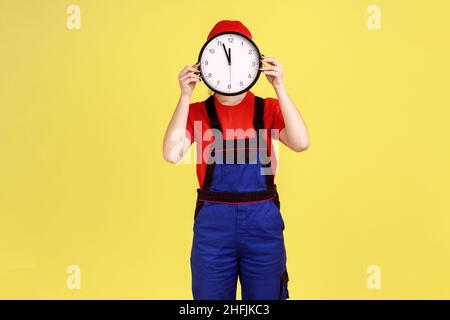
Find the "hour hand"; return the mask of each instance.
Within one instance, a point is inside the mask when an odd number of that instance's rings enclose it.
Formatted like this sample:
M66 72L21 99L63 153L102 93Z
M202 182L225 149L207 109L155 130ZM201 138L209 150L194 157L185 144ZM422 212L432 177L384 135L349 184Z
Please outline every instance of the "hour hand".
M222 44L227 58L228 64L231 64L231 60L229 55L224 44Z

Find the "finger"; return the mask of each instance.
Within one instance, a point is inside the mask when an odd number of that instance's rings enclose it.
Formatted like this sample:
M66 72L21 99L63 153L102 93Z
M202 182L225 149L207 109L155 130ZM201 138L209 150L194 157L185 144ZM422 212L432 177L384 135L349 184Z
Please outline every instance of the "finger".
M278 63L276 59L271 57L267 57L263 56L261 60L271 63L276 63L274 64Z
M193 76L198 77L200 77L200 75L199 75L194 72L189 72L187 73L181 77L180 78L181 82L182 81L188 78L189 77Z
M184 75L189 72L199 72L198 68L191 66L187 66L180 72L179 77L180 77Z
M196 74L199 74L200 72L198 68L193 67L189 67L188 70L188 72L192 73L190 72L192 72Z
M280 68L275 66L266 66L259 69L263 72L266 71L272 71L281 73L282 72Z
M201 81L201 78L195 77L190 77L186 78L184 81L183 79L182 85L187 85L194 81L197 82Z
M182 82L183 85L188 84L193 81L195 80L196 81L201 81L201 78L197 77L189 77L185 79Z
M262 61L262 66L265 67L277 67L281 68L281 65L277 64L279 65L276 64L264 61Z
M268 65L270 66L264 66L259 69L262 71L280 71L280 68L276 66Z
M201 72L197 69L192 67L187 67L180 73L179 77L183 77L185 75L190 73L191 72L198 72L196 73Z
M193 77L189 77L186 81L187 84L189 84L193 82L199 82L202 80L199 78Z
M264 62L268 63L275 66L280 66L280 65L276 59L268 57L263 57L261 60Z
M267 75L275 76L279 76L280 74L278 72L272 71L264 71L263 73Z
M195 72L197 73L201 72L199 70L200 63L199 62L193 65L189 68L190 70Z

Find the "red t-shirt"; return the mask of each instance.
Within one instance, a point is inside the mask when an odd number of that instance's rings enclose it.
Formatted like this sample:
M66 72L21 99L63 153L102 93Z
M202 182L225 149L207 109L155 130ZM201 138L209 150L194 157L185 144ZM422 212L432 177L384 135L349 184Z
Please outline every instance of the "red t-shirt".
M243 138L246 136L235 136L236 132L231 137L227 137L227 129L242 129L242 133L253 127L254 103L254 95L251 91L247 91L245 97L239 104L232 106L223 105L217 99L216 95L213 94L215 106L225 139ZM197 143L197 176L200 188L202 186L207 164L203 159L199 160L200 157L205 154L205 150L213 140L208 138L204 139L204 132L210 128L210 124L206 109L205 101L190 103L186 128L187 132L186 134L192 144L195 140ZM264 117L264 128L268 130L268 137L269 141L268 146L271 158L273 171L276 171L276 162L275 155L271 153L271 149L270 129L276 129L279 133L285 126L283 116L277 99L271 98L265 98ZM202 132L194 132L194 123L197 122L197 128L200 123ZM202 139L201 144L197 139Z

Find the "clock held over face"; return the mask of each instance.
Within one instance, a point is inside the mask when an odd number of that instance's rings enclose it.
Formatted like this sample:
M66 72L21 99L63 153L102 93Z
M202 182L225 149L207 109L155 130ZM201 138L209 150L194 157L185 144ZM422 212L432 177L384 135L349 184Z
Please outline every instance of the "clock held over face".
M224 32L216 35L208 40L203 46L200 51L198 60L200 72L204 83L213 91L223 95L238 95L250 89L257 81L260 75L260 68L262 65L260 52L257 46L250 38L243 34L236 32Z

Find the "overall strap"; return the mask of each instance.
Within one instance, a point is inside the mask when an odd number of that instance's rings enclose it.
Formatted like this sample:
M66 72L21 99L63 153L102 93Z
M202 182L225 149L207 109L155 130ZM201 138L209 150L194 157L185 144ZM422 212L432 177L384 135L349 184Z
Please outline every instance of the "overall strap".
M206 105L206 109L210 123L211 128L216 129L222 131L222 130L218 117L214 102L214 98L213 95L212 95L207 98L207 99L205 103Z
M260 136L260 130L264 129L264 111L265 99L261 98L262 97L255 96L254 117L254 128L256 131L258 147L259 149L261 145ZM274 188L274 178L273 174L266 174L266 184L268 189ZM262 166L267 170L271 170L272 164L270 160L269 147L270 146L266 145L266 156L269 157L269 162ZM266 144L270 143L269 141L265 141Z
M260 129L264 129L264 105L265 101L262 97L255 96L254 109L254 117L253 121L254 129L258 132L256 132L257 134Z
M207 113L210 123L210 128L215 129L222 131L221 125L220 124L215 106L213 94L206 99L205 104ZM215 161L212 163L208 163L206 167L205 175L203 183L203 189L210 190L215 166ZM211 153L211 157L215 157L215 152L214 149Z

